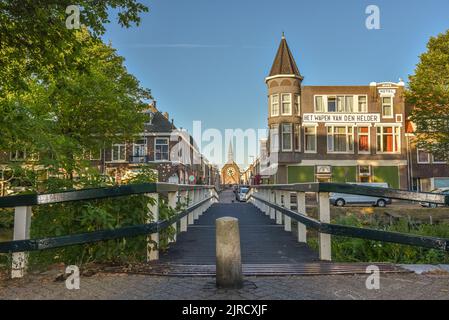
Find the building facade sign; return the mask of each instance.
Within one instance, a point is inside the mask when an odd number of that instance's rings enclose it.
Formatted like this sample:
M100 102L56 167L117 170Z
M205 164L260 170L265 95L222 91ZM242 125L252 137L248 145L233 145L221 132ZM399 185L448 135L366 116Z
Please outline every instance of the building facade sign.
M381 96L395 96L396 92L396 89L389 89L381 88L383 89L379 89L378 91Z
M334 114L326 113L309 113L307 114L303 114L303 123L327 123L325 122L334 123L379 123L381 119L380 114L342 114L338 113Z

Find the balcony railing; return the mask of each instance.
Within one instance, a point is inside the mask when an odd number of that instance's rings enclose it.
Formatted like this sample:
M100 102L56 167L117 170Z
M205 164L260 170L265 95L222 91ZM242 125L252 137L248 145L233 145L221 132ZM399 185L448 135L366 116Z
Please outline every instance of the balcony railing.
M129 162L132 163L148 163L150 161L149 156L145 155L133 155L129 157Z

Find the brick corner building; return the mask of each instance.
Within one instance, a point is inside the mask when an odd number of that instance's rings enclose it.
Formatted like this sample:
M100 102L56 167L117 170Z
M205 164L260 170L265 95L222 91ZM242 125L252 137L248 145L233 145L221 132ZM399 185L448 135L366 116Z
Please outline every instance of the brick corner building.
M391 188L411 189L418 184L416 164L417 157L426 158L413 149L412 135L407 129L407 111L404 93L405 85L403 81L378 83L374 82L364 86L306 86L302 84L304 78L301 74L284 36L283 36L269 75L265 80L268 91L268 115L269 137L267 147L270 153L277 153L278 165L277 172L270 177L269 183L341 182L387 182ZM433 181L438 181L440 185L449 184L449 169L447 164L440 161L438 170L434 168L420 169L430 185L424 189L430 189ZM433 174L439 175L438 179L430 178ZM433 165L429 154L428 166Z

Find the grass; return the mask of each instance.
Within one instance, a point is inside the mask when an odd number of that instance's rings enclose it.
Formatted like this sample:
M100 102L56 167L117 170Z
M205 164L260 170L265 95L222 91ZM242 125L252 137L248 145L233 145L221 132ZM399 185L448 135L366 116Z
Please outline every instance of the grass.
M449 254L443 251L434 249L429 249L405 245L362 239L337 236L332 236L332 259L336 262L384 262L410 264L445 264L449 263ZM377 229L388 231L444 238L449 238L449 223L432 224L410 224L409 219L401 219L393 224L386 224L369 216L361 217L354 215L348 215L333 219L332 223L343 225ZM309 246L318 251L317 232L311 232L308 241Z

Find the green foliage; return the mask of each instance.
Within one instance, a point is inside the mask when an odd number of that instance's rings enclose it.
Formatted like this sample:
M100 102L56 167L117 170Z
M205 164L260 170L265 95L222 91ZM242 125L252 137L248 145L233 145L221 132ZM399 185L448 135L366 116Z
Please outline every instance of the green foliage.
M82 0L74 2L70 0L0 0L0 52L0 59L2 67L2 76L0 80L0 86L8 92L27 90L28 86L27 81L33 74L44 81L65 70L74 70L77 64L77 52L84 45L82 41L73 36L78 30L67 30L66 23L67 16L66 11L67 6L77 4L80 8L80 23L91 31L93 36L97 38L105 32L104 25L110 22L110 13L113 12L117 14L119 24L127 28L134 24L140 24L140 14L148 11L148 7L135 0L104 0L100 1Z
M407 102L414 106L411 116L411 120L416 124L416 132L418 140L418 147L422 148L432 153L441 159L445 159L449 161L449 30L444 33L431 38L427 46L427 52L421 55L419 64L418 64L414 75L410 76L410 88L406 95Z
M154 219L148 211L148 207L154 204L154 199L142 194L124 197L34 206L31 228L31 238L48 238L104 230L109 230L129 226L145 224ZM119 239L90 244L86 244L34 252L30 253L30 263L32 268L40 269L54 263L75 264L79 266L89 262L102 263L135 263L145 261L147 249L147 236L140 236L132 238ZM28 192L36 191L38 189L48 192L54 192L84 188L112 186L111 181L92 169L80 173L77 180L71 180L55 177L42 181L34 179L33 172L22 171L23 176L27 178L30 186ZM171 219L187 206L180 202L175 209L170 208L166 198L161 196L159 203L159 220ZM140 171L126 183L138 184L156 182L157 174L150 167L142 167ZM160 232L160 239L159 250L166 250L176 231L172 226ZM5 219L5 226L12 227L13 210L7 209L0 213L0 217ZM9 255L0 255L0 263L8 267Z
M335 262L380 262L424 264L432 264L449 263L449 254L440 250L423 248L384 242L337 236L332 236L332 257ZM422 225L411 225L407 220L402 219L397 223L393 225L383 225L368 218L360 219L352 215L350 216L337 218L333 223L342 225L376 229L388 231L436 237L449 238L449 224L444 223L436 225L420 224ZM316 239L311 239L309 245L318 250L318 243Z

